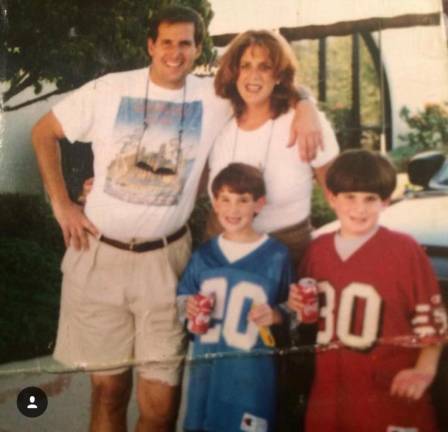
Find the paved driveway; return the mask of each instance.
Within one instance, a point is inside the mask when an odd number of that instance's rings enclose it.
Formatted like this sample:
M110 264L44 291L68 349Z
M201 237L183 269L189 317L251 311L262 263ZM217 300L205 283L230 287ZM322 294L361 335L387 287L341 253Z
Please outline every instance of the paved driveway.
M58 373L38 372L44 370L54 370L55 364L50 356L27 361L0 365L0 432L57 432L61 431L78 432L87 432L89 423L90 387L88 375L82 372L72 373ZM42 416L34 418L28 418L24 416L17 410L16 401L18 394L24 387L36 386L44 390L48 397L48 406L46 411ZM128 423L129 431L133 431L137 416L137 406L135 398L135 391L130 402L128 414ZM178 432L182 430L178 424ZM181 406L181 413L185 410Z

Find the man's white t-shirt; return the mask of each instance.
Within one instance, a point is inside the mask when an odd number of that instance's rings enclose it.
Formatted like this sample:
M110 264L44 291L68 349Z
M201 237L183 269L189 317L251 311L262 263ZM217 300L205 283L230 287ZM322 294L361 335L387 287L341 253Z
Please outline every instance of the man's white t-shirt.
M298 152L297 146L287 147L290 129L294 114L294 110L290 110L276 119L267 121L260 127L251 131L246 131L239 129L235 119L230 120L216 140L209 161L210 170L209 183L209 193L211 183L218 172L232 162L242 162L262 169L267 191L267 202L259 214L255 217L253 225L254 229L260 232L270 232L290 226L303 221L310 214L313 172L313 168L318 168L329 162L338 154L339 150L335 135L330 124L324 115L320 112L324 149L318 151L316 159L308 163L301 161Z
M102 234L121 241L152 239L169 235L185 224L194 206L199 180L214 139L231 114L230 103L215 96L212 79L187 75L185 88L173 90L160 87L148 80L148 68L126 72L109 74L88 83L73 92L54 107L53 112L61 124L68 141L92 142L94 156L94 186L87 198L85 213ZM138 166L140 160L151 161L155 167L166 164L175 168L176 175L159 175ZM148 127L144 131L145 99ZM179 128L184 130L179 144Z

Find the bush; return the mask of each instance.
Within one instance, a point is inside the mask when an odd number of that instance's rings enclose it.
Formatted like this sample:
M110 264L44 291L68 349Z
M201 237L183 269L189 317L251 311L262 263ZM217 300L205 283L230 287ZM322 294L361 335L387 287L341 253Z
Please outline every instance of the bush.
M193 249L197 248L204 240L205 231L209 212L211 208L211 204L208 196L203 196L199 197L196 203L192 214L189 220L189 226L192 234L193 244Z
M50 207L43 197L31 195L3 194L0 198L0 224L2 231L0 242L0 300L2 307L0 318L0 363L25 359L47 354L52 351L51 344L55 337L59 305L59 294L61 277L59 267L64 247L59 227L53 217Z
M409 108L403 107L400 112L400 117L405 120L408 125L410 130L408 133L400 135L399 139L407 145L411 147L419 147L423 150L440 149L448 145L448 106L446 102L443 104L426 104L423 111L418 111L412 116Z
M320 108L324 111L333 127L339 145L342 151L343 150L353 147L352 137L353 133L352 125L351 110L349 107L343 106L331 106L328 104L320 103Z
M59 305L59 291L61 279L59 269L60 255L49 248L41 245L34 241L19 239L0 239L0 296L2 308L2 313L0 317L0 363L21 360L47 354L52 351L52 343L55 339Z
M313 190L311 208L311 222L313 227L317 228L336 219L336 215L335 214L328 204L326 200L323 192L321 188L316 185Z
M36 242L43 247L49 247L61 253L64 248L61 231L53 215L50 207L43 197L34 195L14 194L0 194L0 225L2 234L2 238L31 240Z
M425 105L424 110L412 115L408 107L403 107L400 112L400 117L405 120L409 128L409 132L405 134L401 134L399 138L405 145L396 148L389 152L389 155L396 167L398 172L405 172L409 161L413 156L420 152L428 150L436 149L448 151L448 108L446 103L444 104L429 104Z

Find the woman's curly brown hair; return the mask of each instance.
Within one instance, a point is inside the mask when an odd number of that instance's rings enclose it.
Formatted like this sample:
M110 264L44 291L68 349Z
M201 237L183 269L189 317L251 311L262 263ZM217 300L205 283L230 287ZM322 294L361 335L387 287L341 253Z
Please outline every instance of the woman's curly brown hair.
M271 95L271 110L274 118L284 113L299 100L299 94L295 85L295 74L297 70L297 63L293 52L288 43L282 36L266 30L262 30L258 31L250 30L239 35L233 40L221 59L219 68L214 82L216 94L224 98L229 99L233 106L235 115L238 119L245 110L245 103L239 94L236 84L239 73L240 60L247 48L254 46L258 46L267 49L270 59L273 64L273 73L278 82L275 86Z

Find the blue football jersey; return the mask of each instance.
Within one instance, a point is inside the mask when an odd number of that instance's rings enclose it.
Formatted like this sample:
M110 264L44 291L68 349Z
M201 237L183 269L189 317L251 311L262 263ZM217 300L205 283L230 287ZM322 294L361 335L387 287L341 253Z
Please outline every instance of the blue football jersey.
M216 237L199 248L193 255L179 283L177 295L188 295L197 293L214 294L215 303L208 332L203 335L194 335L194 341L188 390L187 411L184 425L186 429L220 432L239 431L269 432L274 430L276 402L276 366L272 348L266 347L259 335L258 327L247 319L251 306L266 303L273 306L286 300L289 286L293 279L291 263L287 248L276 240L269 238L254 251L231 264L221 251Z

